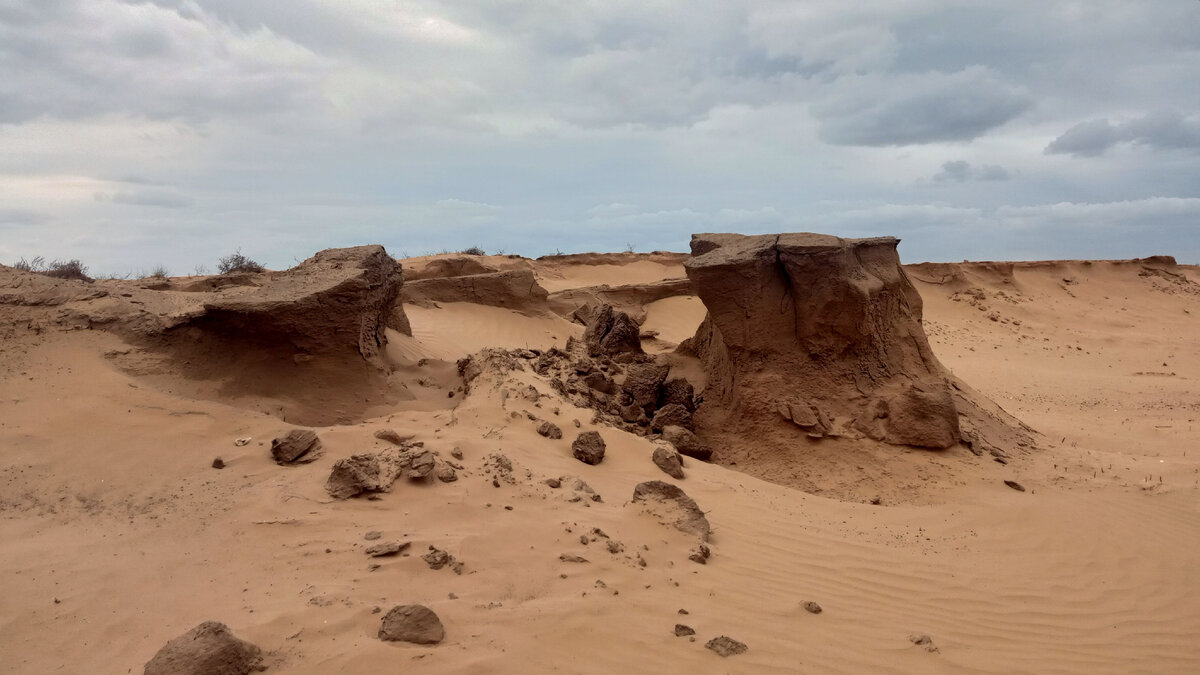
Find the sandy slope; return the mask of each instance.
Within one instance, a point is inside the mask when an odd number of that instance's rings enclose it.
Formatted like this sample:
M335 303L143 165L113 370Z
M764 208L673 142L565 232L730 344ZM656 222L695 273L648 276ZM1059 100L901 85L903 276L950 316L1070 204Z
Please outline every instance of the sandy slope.
M452 410L452 360L486 345L545 346L579 330L568 322L455 303L409 311L415 337L390 336L407 383L427 377L419 398L446 404L397 406L399 411L358 424L318 429L326 454L314 464L283 468L269 461L268 441L291 426L270 415L188 397L122 372L103 354L122 345L108 334L10 331L0 353L0 641L4 672L137 672L164 642L206 619L219 619L269 652L270 672L767 672L1196 672L1200 665L1200 392L1200 297L1168 279L1140 276L1137 265L1065 264L1016 268L1011 280L967 267L957 286L910 269L926 302L927 331L939 357L957 374L1047 435L1053 442L1040 456L1007 465L957 462L952 454L920 453L932 498L873 506L808 494L691 460L682 487L706 510L714 528L712 561L704 567L686 560L693 542L627 503L636 482L659 478L647 440L600 427L609 447L605 463L591 468L570 458L569 441L592 415L551 399L516 395L526 383L552 394L529 373L478 386ZM413 435L444 456L458 446L467 469L455 484L401 484L377 501L331 502L321 486L334 459L386 445L371 435L382 427ZM447 627L447 641L436 647L383 644L372 608L415 602L433 607ZM704 313L693 298L669 298L650 305L645 326L672 343L689 335ZM558 288L651 279L650 267L555 265ZM378 560L383 567L368 572L364 532L413 541L411 557ZM540 479L580 475L604 500L572 503ZM465 574L429 570L418 556L432 543L465 561ZM500 451L516 465L516 483L494 488L482 462ZM702 647L719 633L747 642L748 653L723 660ZM554 441L539 437L524 412L559 423L567 437ZM597 527L625 546L617 555L578 537ZM910 633L928 633L940 651L932 654L908 642ZM677 621L697 629L697 642L672 635ZM590 563L560 563L559 553L582 554ZM814 617L799 606L817 600L825 611ZM1022 482L1024 494L1003 486L1004 478ZM215 455L229 463L223 471L208 467ZM652 263L664 277L678 274L668 265Z

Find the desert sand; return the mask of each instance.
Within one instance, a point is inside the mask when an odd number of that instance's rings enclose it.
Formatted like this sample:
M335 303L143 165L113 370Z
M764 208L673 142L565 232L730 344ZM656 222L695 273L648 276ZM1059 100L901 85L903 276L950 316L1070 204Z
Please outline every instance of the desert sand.
M679 344L694 341L709 309L695 290L697 261L712 252L522 257L445 255L402 260L403 284L381 249L355 253L373 259L368 289L334 253L290 271L225 281L218 277L85 283L0 268L0 671L16 673L137 673L170 640L211 619L261 649L268 673L930 672L1195 673L1200 661L1200 269L1170 260L933 263L906 265L895 281L919 296L899 303L901 328L919 333L896 349L927 355L918 379L951 392L959 414L935 435L946 447L920 448L894 442L900 415L863 419L876 389L828 393L844 379L809 387L828 421L794 423L761 406L719 422L713 366ZM696 434L712 445L712 462L683 456L683 480L669 478L650 458L667 444L648 427L584 405L572 385L581 356L549 357L582 346L591 310L606 304L638 326L644 355L591 371L627 377L639 358L654 361L694 385ZM338 500L325 487L335 463L354 454L398 452L409 471L426 449L456 480L399 475L390 489ZM636 485L659 480L679 486L701 507L712 529L707 541L671 526L672 515L632 499ZM446 630L438 645L379 640L381 619L393 606L415 604L433 609ZM320 446L294 465L274 462L271 441L294 429L315 430ZM572 441L596 430L606 445L603 461L590 465L573 457ZM737 387L778 366L769 358L759 370L734 354ZM723 657L704 646L719 635L743 642L746 652ZM783 389L824 376L802 369L779 376ZM436 570L423 558L434 546L456 560ZM410 543L398 554L371 558L368 546ZM911 374L888 372L873 380L883 392ZM560 429L560 439L538 433L543 420ZM711 552L704 565L689 559L703 544ZM402 445L375 435L394 430Z

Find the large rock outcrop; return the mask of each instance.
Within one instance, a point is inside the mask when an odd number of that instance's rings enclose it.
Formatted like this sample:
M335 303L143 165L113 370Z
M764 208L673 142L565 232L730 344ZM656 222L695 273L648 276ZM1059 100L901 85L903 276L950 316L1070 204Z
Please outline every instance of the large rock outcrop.
M508 270L455 276L430 277L414 281L406 281L403 293L404 302L420 305L431 305L436 302L465 302L500 307L528 313L546 313L547 291L538 284L533 272L528 269L512 269Z
M782 420L808 438L863 435L892 444L944 449L960 441L958 417L945 372L932 353L921 325L922 300L901 268L895 238L845 239L821 234L797 233L774 235L700 234L692 236L693 257L684 263L688 276L709 313L686 349L694 350L707 369L708 383L696 415L710 427L761 431L764 421Z

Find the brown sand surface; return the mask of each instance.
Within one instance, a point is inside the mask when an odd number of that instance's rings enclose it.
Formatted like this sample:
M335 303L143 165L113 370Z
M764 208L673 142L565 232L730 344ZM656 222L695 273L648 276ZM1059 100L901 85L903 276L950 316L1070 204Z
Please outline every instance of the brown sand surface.
M123 340L99 330L58 331L15 318L5 324L0 366L0 647L4 673L135 672L168 640L211 618L266 651L268 673L374 672L982 672L1193 673L1200 665L1200 271L1181 265L1165 276L1136 263L1060 262L1045 264L908 266L908 273L925 301L925 330L942 364L1044 435L1045 447L1002 464L955 451L896 450L890 458L813 456L840 498L807 492L721 466L687 459L681 487L704 509L713 529L708 565L687 560L696 539L667 527L630 500L636 483L667 478L651 463L652 441L592 421L593 411L573 407L530 371L482 375L464 396L454 361L485 347L545 349L583 331L565 319L464 303L407 308L414 336L388 331L395 404L371 406L363 422L317 427L324 453L313 463L281 467L270 459L270 440L292 428L263 397L255 407L169 374L141 375L122 364ZM381 428L412 436L445 459L459 448L463 469L453 483L400 481L378 499L332 500L322 487L335 459L391 447L373 436ZM682 277L681 264L630 257L619 263L530 262L546 290ZM446 641L433 647L379 641L377 608L427 604L446 625ZM705 312L697 298L682 295L648 304L642 329L658 331L647 350L663 352L694 333ZM574 435L594 428L608 444L604 462L590 467L571 457ZM373 529L386 541L412 541L411 555L374 559L363 554ZM434 544L464 563L463 573L429 569L419 556ZM572 501L568 480L556 490L541 482L551 477L581 477L603 499ZM703 645L720 634L745 642L748 652L722 659ZM513 463L512 480L494 480L484 464L496 452ZM563 439L540 437L531 416L560 426ZM611 554L602 538L580 543L596 527L624 548ZM904 472L911 490L888 490L889 471ZM911 634L931 635L937 653L911 643ZM673 634L676 622L695 628L696 642ZM883 503L845 497L874 489ZM822 614L805 612L804 601L819 602ZM584 557L587 563L562 562L563 553ZM339 402L353 390L329 391Z

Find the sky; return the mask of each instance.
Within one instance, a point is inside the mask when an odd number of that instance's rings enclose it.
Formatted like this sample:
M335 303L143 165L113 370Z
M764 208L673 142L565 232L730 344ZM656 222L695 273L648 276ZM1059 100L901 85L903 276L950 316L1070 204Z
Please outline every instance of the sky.
M1124 258L1171 253L1181 262L1200 263L1200 0L954 2L950 0L863 0L837 3L760 0L414 0L0 0L0 260L81 258L94 274L142 273L162 264L174 275L200 271L236 249L273 268L285 268L323 248L381 242L396 257L467 248L535 256L556 252L686 250L690 233L814 231L848 237L899 236L902 260Z

